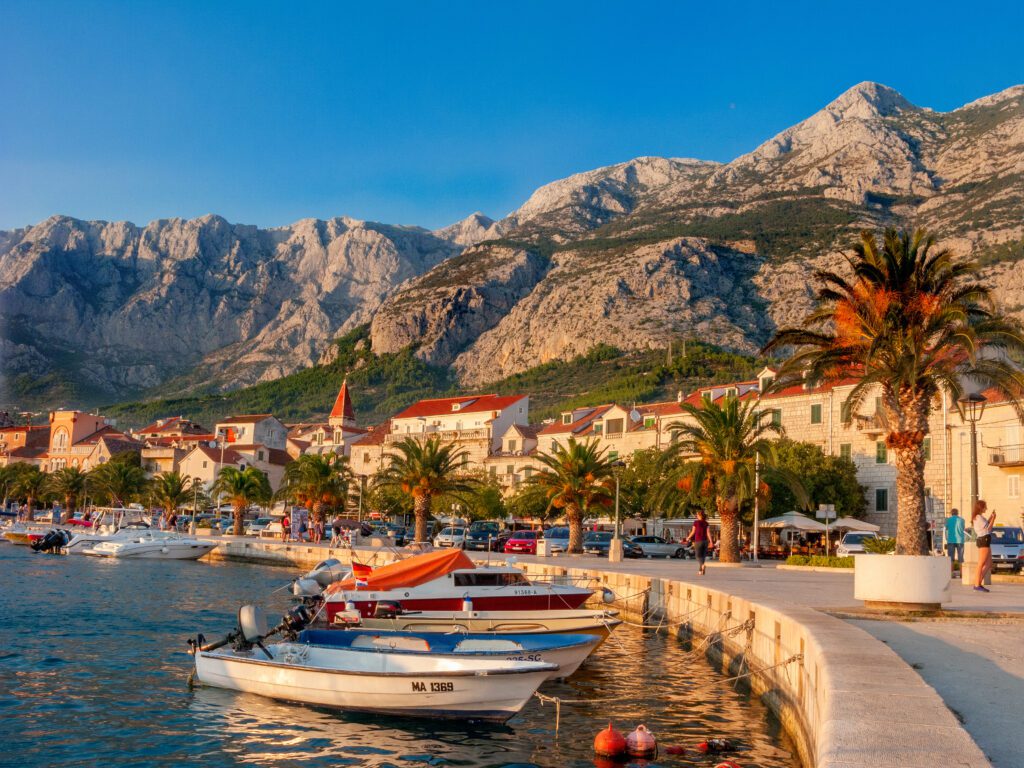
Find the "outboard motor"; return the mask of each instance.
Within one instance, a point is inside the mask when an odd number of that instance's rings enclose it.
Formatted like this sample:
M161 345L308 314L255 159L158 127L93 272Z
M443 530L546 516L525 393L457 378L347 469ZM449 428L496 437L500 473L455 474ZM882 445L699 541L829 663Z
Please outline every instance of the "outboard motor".
M31 543L31 547L34 551L41 552L56 553L69 542L71 537L69 533L62 529L51 529L41 538Z
M344 565L337 559L331 558L317 564L313 569L303 576L295 580L292 585L292 593L297 596L304 597L319 595L326 587L335 582L342 580L351 576L351 569Z

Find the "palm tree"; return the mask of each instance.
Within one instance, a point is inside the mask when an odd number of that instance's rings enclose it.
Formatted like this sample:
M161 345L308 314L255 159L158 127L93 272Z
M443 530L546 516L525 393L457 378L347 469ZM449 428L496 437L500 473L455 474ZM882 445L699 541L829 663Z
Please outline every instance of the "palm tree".
M151 492L154 502L164 510L164 519L168 518L186 501L193 497L200 482L196 478L181 475L178 471L165 471L154 476L151 481Z
M239 536L243 534L244 512L249 505L255 503L264 503L270 499L272 494L268 479L261 471L253 467L248 467L243 470L230 466L221 469L212 489L212 493L225 495L233 508L234 516L233 534Z
M394 445L399 454L391 456L390 464L378 475L374 485L384 489L397 488L412 499L415 518L415 537L417 542L428 541L428 522L434 497L443 494L463 496L472 492L474 485L472 478L460 477L467 453L456 448L455 444L442 444L439 437L434 436L422 442L408 437Z
M84 495L88 479L88 474L77 467L65 467L50 475L46 484L46 492L62 498L65 512L69 515L74 512L80 497Z
M996 309L988 288L976 281L977 264L956 258L949 250L935 248L933 236L920 229L911 233L886 230L881 247L872 233L864 232L849 259L850 276L827 270L817 272L817 306L801 327L781 330L765 349L796 348L779 373L778 385L804 377L813 382L828 382L850 377L857 380L844 409L847 423L867 396L880 393L886 445L894 454L897 478L897 554L925 555L928 551L924 497L924 439L928 431L928 415L944 389L955 401L963 395L965 378L997 390L1013 405L1023 420L1024 374L1008 358L1024 354L1022 329Z
M722 403L707 402L697 406L686 402L680 407L689 420L668 425L676 441L666 450L676 455L696 454L696 460L684 462L678 485L683 490L699 489L704 495L713 497L721 523L720 546L720 561L734 563L740 561L737 538L739 510L744 501L754 498L755 493L765 495L768 486L763 480L754 488L758 463L764 473L770 472L776 463L773 443L769 436L781 437L783 429L773 423L769 412L759 412L756 401L742 402L734 396L727 396Z
M352 474L346 456L330 453L325 455L305 454L286 466L284 481L277 495L284 498L295 498L308 507L312 513L315 522L323 522L325 507L344 508L348 495Z
M121 507L139 497L145 491L148 481L147 475L143 469L127 461L111 460L98 466L88 473L90 482L99 490L109 495L112 505Z
M612 461L608 459L597 441L578 442L571 436L566 445L556 444L551 453L541 453L537 457L544 468L530 478L529 483L535 487L542 489L547 500L548 509L563 509L569 526L569 552L576 553L582 551L583 532L582 528L583 514L596 504L607 505L613 500L612 479L614 470Z
M19 498L25 498L26 502L28 519L32 518L35 503L38 499L42 498L46 491L47 475L37 466L24 463L19 464L23 464L15 475L13 482L13 494Z

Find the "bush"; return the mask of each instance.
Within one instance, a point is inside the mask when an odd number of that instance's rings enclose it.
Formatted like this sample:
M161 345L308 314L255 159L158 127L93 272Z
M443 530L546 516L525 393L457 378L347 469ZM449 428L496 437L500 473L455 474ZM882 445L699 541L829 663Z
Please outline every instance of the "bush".
M866 553L879 554L889 554L895 552L896 546L896 538L878 537L880 538L866 538L863 542L863 546Z
M850 556L845 557L827 556L790 555L784 564L789 565L852 569L854 566L854 558Z

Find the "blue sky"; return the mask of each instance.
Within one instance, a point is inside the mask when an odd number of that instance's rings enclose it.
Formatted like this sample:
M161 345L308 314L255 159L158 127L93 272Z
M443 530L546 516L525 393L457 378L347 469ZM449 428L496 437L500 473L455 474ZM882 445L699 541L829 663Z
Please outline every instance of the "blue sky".
M646 154L728 160L812 113L859 80L876 80L896 88L915 104L945 110L1024 81L1020 44L1024 5L1005 3L807 3L395 2L262 3L52 2L5 0L0 9L0 229L31 224L55 213L144 223L154 218L219 213L234 221L273 227L304 217L341 215L437 228L479 209L496 218L515 208L538 186L566 175Z

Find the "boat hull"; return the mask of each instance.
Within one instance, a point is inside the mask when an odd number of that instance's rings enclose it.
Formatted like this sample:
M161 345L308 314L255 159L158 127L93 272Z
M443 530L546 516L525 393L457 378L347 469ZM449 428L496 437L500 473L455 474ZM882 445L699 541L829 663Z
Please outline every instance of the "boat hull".
M485 671L451 663L448 670L413 671L396 664L389 653L362 654L372 665L363 671L334 670L316 663L340 651L320 652L315 648L304 659L301 646L295 645L295 661L289 663L289 650L278 645L271 648L276 660L238 657L234 651L201 652L196 655L196 677L203 684L290 701L345 710L431 718L460 718L504 722L521 710L550 672L550 664L523 664L524 671L502 672L500 666L483 664ZM443 667L445 660L435 660Z
M529 612L511 611L444 611L401 614L393 618L363 618L360 623L362 628L430 632L449 632L534 633L591 634L600 638L602 642L621 621L617 617L617 611L601 611L574 610ZM343 624L340 616L337 624Z
M198 542L191 544L178 544L157 542L125 546L118 542L119 546L106 548L101 545L97 545L90 549L83 550L82 554L97 557L107 557L117 559L150 559L173 560L196 560L212 551L217 545L213 542Z

